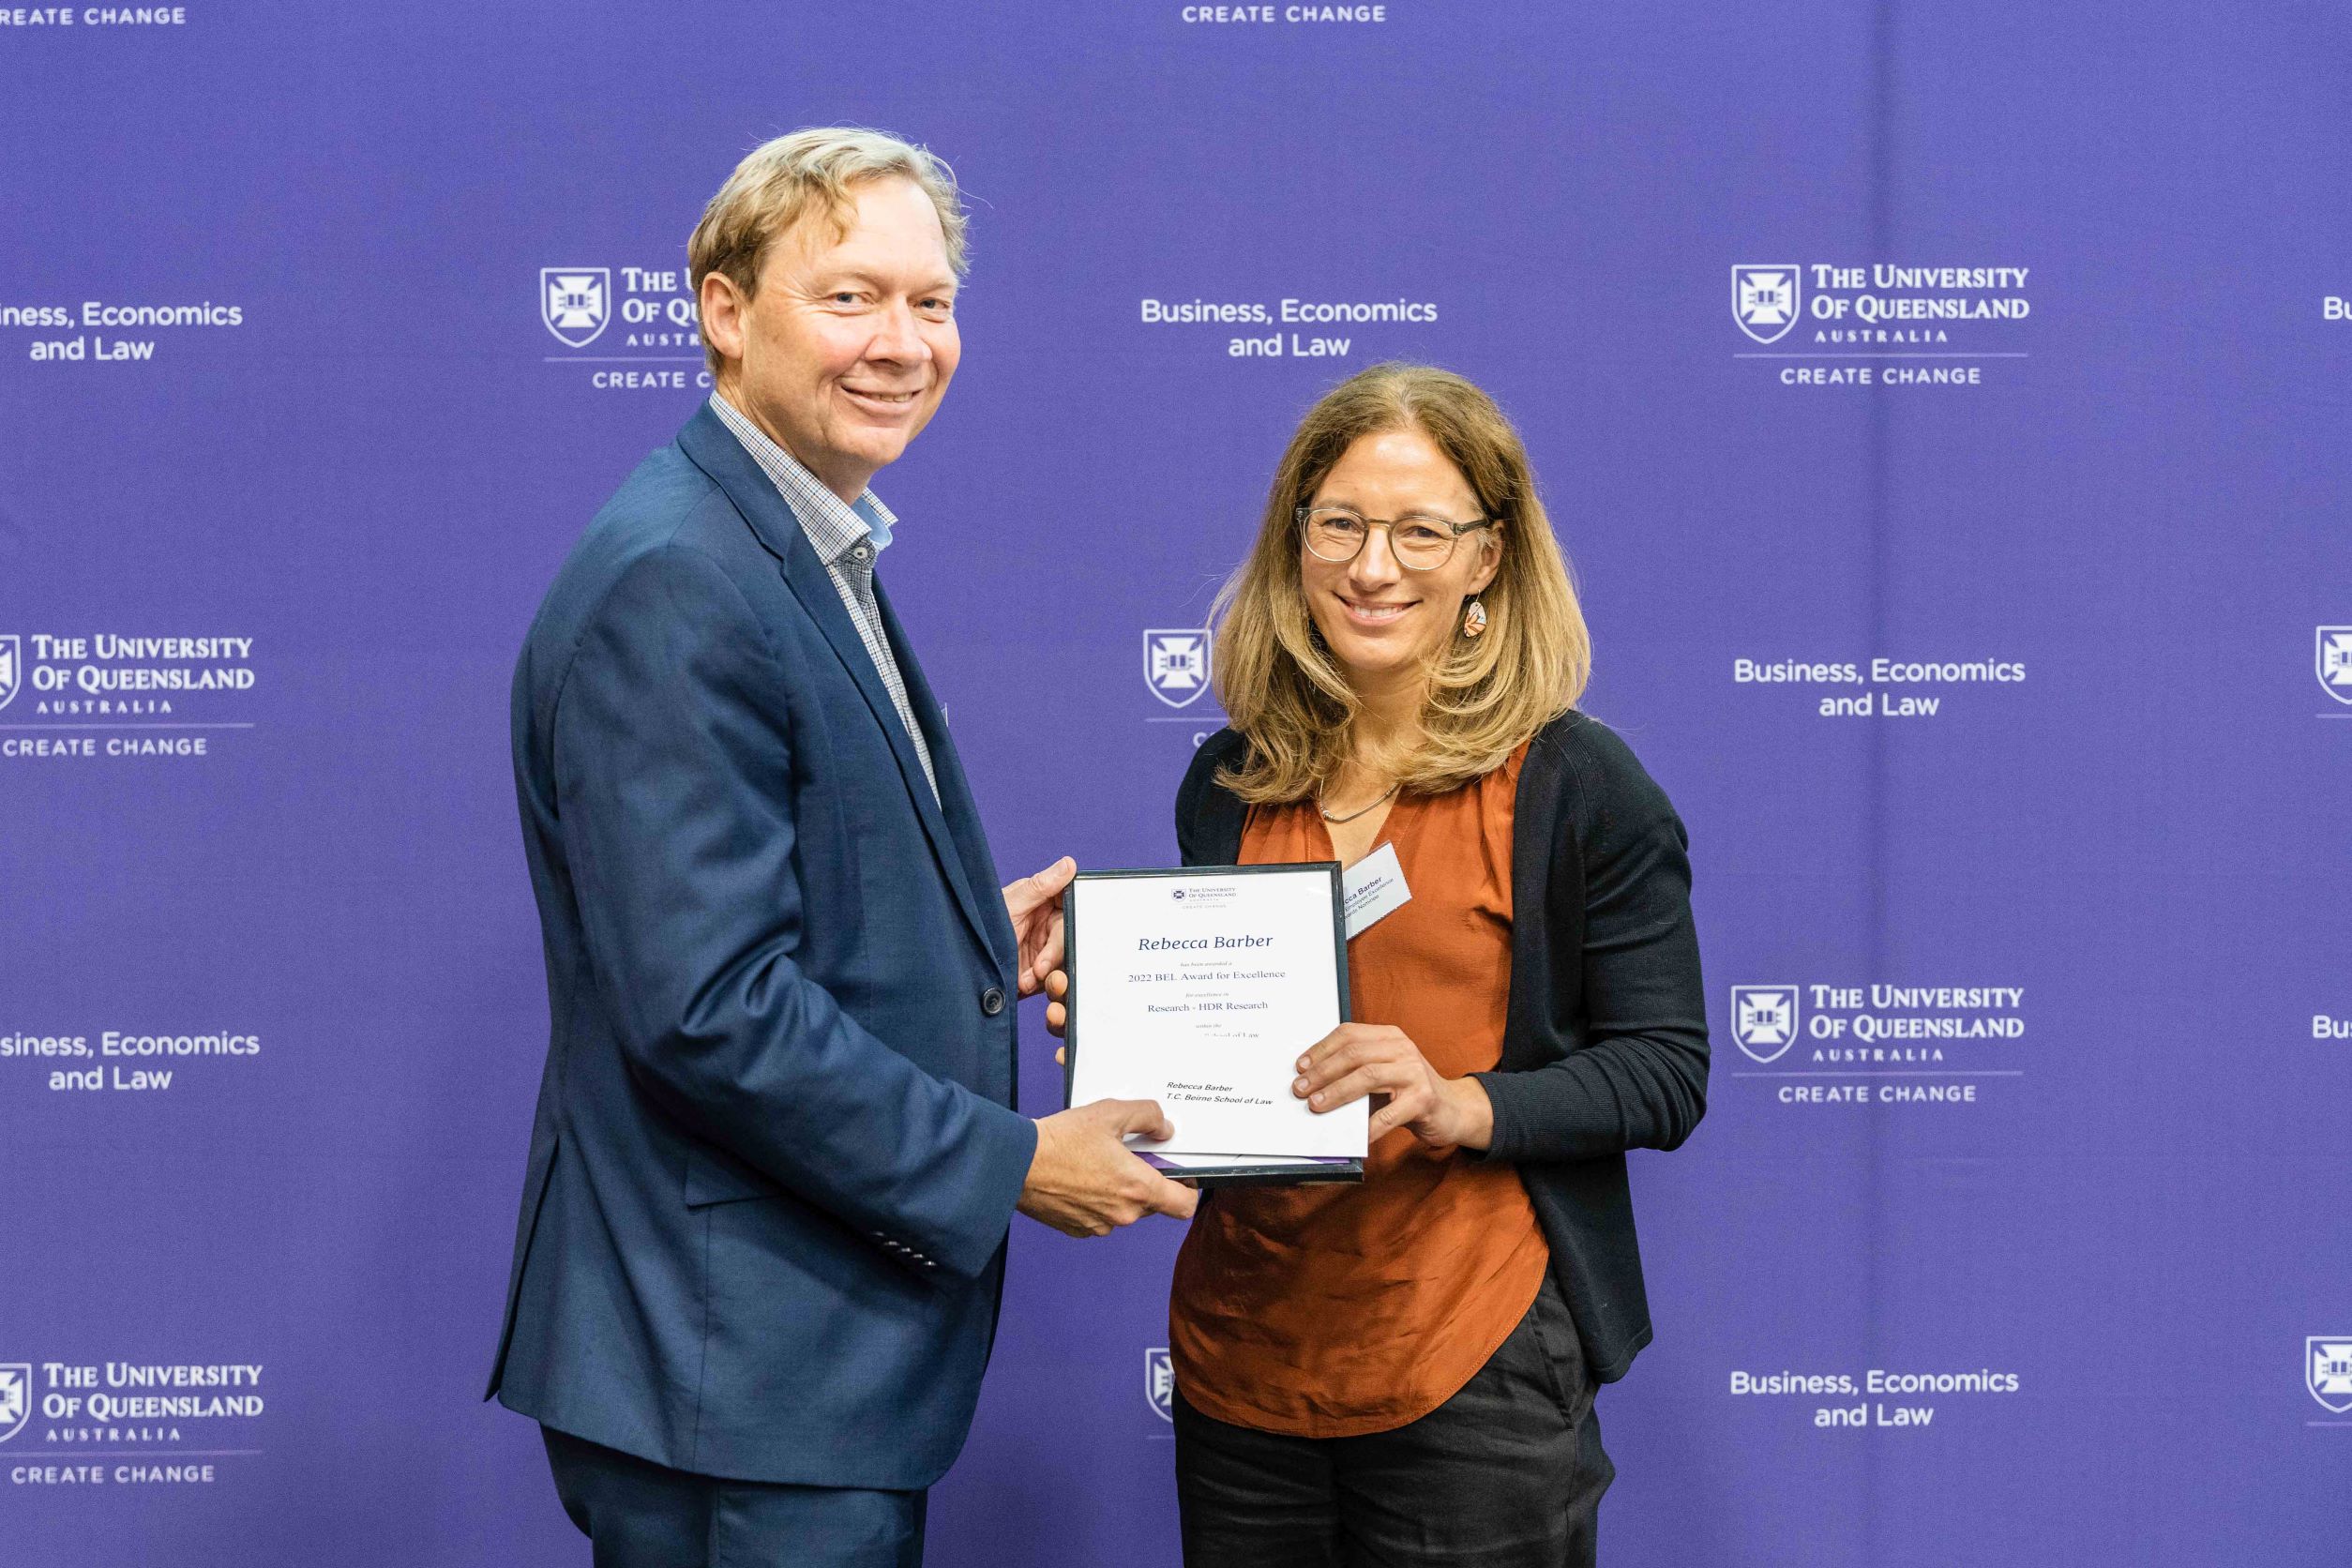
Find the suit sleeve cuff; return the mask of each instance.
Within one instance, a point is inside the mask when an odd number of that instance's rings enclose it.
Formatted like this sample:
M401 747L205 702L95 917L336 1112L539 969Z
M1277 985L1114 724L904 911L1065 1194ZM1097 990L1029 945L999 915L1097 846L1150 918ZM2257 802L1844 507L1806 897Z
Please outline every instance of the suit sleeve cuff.
M1003 1244L1033 1159L1038 1137L1035 1122L994 1102L980 1100L974 1110L978 1161L958 1229L934 1258L894 1244L886 1237L876 1237L886 1251L917 1274L934 1274L943 1269L964 1278L979 1276Z
M988 1212L992 1234L1001 1241L1010 1226L1033 1160L1039 1137L1036 1123L1019 1112L989 1103L987 1113L993 1123L987 1191L990 1194Z

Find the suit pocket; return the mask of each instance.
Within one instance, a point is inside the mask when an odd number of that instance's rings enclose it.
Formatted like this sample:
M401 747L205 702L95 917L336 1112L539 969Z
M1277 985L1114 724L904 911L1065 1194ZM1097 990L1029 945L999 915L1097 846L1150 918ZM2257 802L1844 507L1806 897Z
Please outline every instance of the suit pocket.
M780 1197L779 1189L738 1162L698 1150L689 1152L686 1171L683 1199L685 1208L697 1209L725 1203Z

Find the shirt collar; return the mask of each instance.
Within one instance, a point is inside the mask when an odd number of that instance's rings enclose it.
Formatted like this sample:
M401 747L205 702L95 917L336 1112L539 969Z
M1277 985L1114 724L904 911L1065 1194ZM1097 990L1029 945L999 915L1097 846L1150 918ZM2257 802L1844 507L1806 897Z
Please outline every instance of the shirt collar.
M726 398L714 389L709 398L710 406L773 482L800 522L813 549L828 566L837 564L861 542L869 540L876 554L890 544L896 517L868 488L852 503L846 503Z

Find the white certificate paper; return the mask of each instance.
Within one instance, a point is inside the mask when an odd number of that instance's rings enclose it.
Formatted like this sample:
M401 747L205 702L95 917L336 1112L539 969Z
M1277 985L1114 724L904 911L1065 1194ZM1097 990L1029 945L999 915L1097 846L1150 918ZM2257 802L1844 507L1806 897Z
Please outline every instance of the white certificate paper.
M1165 873L1082 873L1069 895L1071 1105L1111 1098L1156 1100L1175 1128L1171 1140L1134 1146L1163 1154L1362 1159L1366 1154L1369 1108L1364 1101L1319 1115L1291 1091L1299 1057L1343 1020L1345 991L1337 867L1320 864Z

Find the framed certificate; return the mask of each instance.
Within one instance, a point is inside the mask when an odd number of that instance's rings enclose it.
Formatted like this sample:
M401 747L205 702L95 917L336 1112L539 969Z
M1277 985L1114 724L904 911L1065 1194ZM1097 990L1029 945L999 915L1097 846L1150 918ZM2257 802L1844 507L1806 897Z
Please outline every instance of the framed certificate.
M1334 861L1298 864L1079 873L1065 896L1067 1004L1065 1094L1071 1106L1106 1098L1156 1100L1175 1129L1167 1142L1134 1144L1148 1159L1202 1184L1361 1179L1370 1108L1364 1100L1320 1115L1292 1092L1297 1058L1349 1016L1341 867Z

